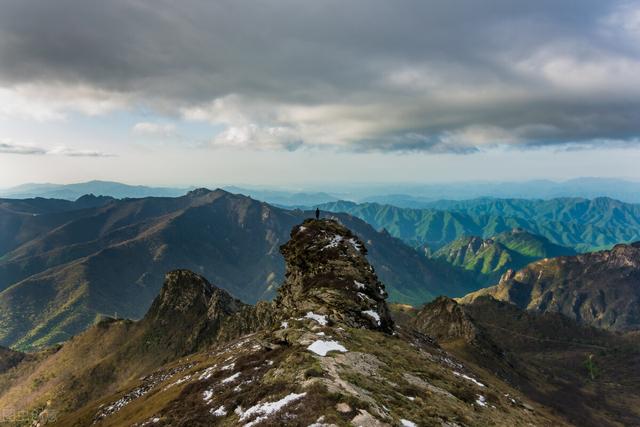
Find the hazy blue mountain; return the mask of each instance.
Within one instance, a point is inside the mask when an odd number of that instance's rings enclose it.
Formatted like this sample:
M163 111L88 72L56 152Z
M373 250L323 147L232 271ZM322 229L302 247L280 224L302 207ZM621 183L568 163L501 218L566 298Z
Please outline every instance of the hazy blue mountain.
M491 198L511 198L548 199L570 197L578 197L591 199L601 197L608 197L631 203L640 203L640 182L620 179L604 178L578 178L560 182L545 180L538 180L518 182L473 182L422 184L388 185L369 188L354 189L347 199L368 202L393 205L401 207L422 208L432 207L433 202L444 199L455 200L463 200L490 197Z
M501 199L485 199L464 201L449 201L433 202L433 208L415 209L370 203L358 204L351 202L339 202L322 205L321 209L336 212L345 212L363 219L379 230L383 228L393 235L416 247L426 246L434 251L462 236L477 236L485 238L516 228L520 228L546 238L554 244L570 247L582 251L609 247L616 243L631 242L640 239L640 205L626 203L608 198L585 199L581 198L563 198L547 200Z
M156 187L151 187L139 185L131 185L115 182L94 180L89 182L70 184L26 184L2 190L0 190L0 196L7 198L17 199L38 198L45 198L69 200L75 200L84 195L89 194L93 194L97 196L108 196L116 198L133 198L157 196L158 197L176 197L184 194L190 189L186 188Z
M300 191L291 191L277 190L248 188L232 186L226 186L222 189L233 193L246 195L255 199L269 203L273 205L285 207L311 207L316 205L340 200L340 197L324 192Z

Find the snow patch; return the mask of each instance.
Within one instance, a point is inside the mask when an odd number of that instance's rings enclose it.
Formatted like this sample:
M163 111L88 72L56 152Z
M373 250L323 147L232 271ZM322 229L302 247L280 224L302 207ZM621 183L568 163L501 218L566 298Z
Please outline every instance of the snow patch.
M486 398L482 395L478 395L478 397L476 400L476 404L477 404L482 407L486 407L487 405Z
M365 310L367 311L362 311L362 313L373 318L378 326L382 325L381 324L381 320L379 315L376 311L372 310Z
M209 412L213 415L217 417L227 416L227 412L224 406L220 406L220 407L214 410L213 409Z
M242 373L238 372L226 378L221 381L222 384L224 384L235 381L240 375Z
M231 362L233 363L224 366L219 369L221 370L231 370L235 367L235 363Z
M207 403L209 403L213 397L213 390L205 390L203 393L203 400Z
M205 369L199 377L199 380L205 380L211 377L216 367L216 365L215 365Z
M329 242L320 250L323 251L326 249L334 248L338 246L343 240L343 237L338 235L334 235Z
M282 321L281 324L281 328L285 329L289 327L288 321Z
M321 356L326 356L327 353L331 351L347 352L346 348L336 341L328 341L318 340L307 347L308 350L312 352Z
M326 315L322 315L316 314L312 312L308 312L304 317L310 319L314 320L323 326L326 326L328 322L327 317Z
M400 422L402 427L418 427L416 426L418 425L413 422L405 419L401 419Z
M354 284L355 284L357 289L365 289L366 287L366 285L365 284L358 281L354 280Z
M462 373L455 371L453 371L453 374L459 377L461 377L465 379L474 383L480 387L486 387L484 384L476 380L476 379Z
M287 405L300 399L306 395L306 391L298 394L292 393L275 402L267 402L255 405L243 412L240 408L241 415L240 416L240 421L246 421L249 417L257 416L254 420L244 425L244 427L251 427L266 420L269 416L278 412Z

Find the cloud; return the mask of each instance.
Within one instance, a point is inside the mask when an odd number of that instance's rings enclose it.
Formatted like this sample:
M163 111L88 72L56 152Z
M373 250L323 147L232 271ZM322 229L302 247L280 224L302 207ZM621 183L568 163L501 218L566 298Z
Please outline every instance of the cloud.
M49 149L37 146L24 144L16 144L9 140L0 140L0 154L38 155L58 155L70 157L114 157L114 154L90 150L81 150L63 146L59 146Z
M168 138L176 136L176 128L175 124L171 123L140 122L135 124L132 128L132 132L137 135L153 137Z
M63 146L59 146L47 151L47 154L56 155L60 155L70 157L116 157L116 155L112 153L108 153L100 151L86 150L82 150Z
M9 154L32 155L39 155L46 154L46 151L39 147L24 145L15 144L9 141L4 140L0 140L0 153Z
M0 18L0 102L0 116L19 115L39 120L63 120L72 112L97 114L140 106L175 121L206 121L226 129L213 137L210 145L289 150L310 145L360 151L427 151L463 153L503 146L526 148L538 146L636 144L640 128L640 2L588 0L517 2L498 0L480 3L474 0L429 1L331 0L303 5L294 0L221 0L217 2L152 0L110 2L6 0ZM167 138L176 130L168 123L154 122L136 124L134 134Z

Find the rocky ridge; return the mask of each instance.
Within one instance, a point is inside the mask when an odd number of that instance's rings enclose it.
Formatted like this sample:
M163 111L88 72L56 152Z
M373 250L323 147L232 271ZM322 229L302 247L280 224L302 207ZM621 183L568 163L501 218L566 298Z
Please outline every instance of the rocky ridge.
M497 285L476 291L458 300L463 303L470 303L480 296L489 295L499 300L512 303L522 309L535 311L560 313L581 323L618 331L640 329L640 241L632 244L619 244L609 250L541 260L533 263L518 271L509 270L502 275Z
M70 426L153 426L313 426L406 426L565 425L563 421L481 368L468 366L438 346L432 338L411 329L395 328L390 318L384 288L364 256L366 247L336 220L310 221L294 228L291 241L281 248L287 262L287 274L276 302L256 307L244 305L195 274L181 269L168 274L164 287L144 319L139 322L108 320L77 337L40 365L24 367L29 382L35 370L45 381L20 400L20 364L12 372L15 387L0 396L0 405L8 404L7 395L30 409L52 399L47 409L60 411L53 425ZM85 357L85 374L74 373L72 383L63 383L71 375L59 366L73 357ZM177 355L153 367L149 362L136 371L133 367L161 352ZM78 395L78 384L98 381L99 375L107 377L104 384ZM114 360L110 366L91 364L109 355ZM116 378L107 374L126 370L126 375ZM87 359L87 351L95 352Z
M280 315L294 317L302 316L310 312L325 316L330 323L351 327L365 327L389 333L393 331L393 324L385 300L387 296L384 286L380 281L365 256L367 251L363 242L344 226L332 219L307 220L301 225L294 228L289 242L281 247L287 266L286 277L275 303L275 309Z

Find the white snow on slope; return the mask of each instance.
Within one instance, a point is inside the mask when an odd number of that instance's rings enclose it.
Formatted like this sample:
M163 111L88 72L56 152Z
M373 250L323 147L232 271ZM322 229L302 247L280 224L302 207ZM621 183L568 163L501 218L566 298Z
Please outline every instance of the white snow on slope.
M222 384L224 384L235 381L240 375L242 373L238 372L226 378L221 381Z
M219 417L227 415L227 412L224 406L220 406L220 407L214 410L212 408L211 411L210 411L212 415Z
M305 318L308 318L314 320L323 326L326 326L328 322L327 317L328 316L324 315L316 314L312 312L308 312L305 316Z
M486 387L484 384L469 376L456 371L453 371L454 376L455 375L463 378L474 383L480 387Z
M307 347L307 349L318 355L322 356L326 356L327 353L331 351L347 352L346 348L336 341L328 341L318 340Z
M375 320L377 325L380 326L381 322L380 316L379 315L376 311L372 310L365 310L367 311L362 311L362 313L374 319Z
M269 416L278 412L287 405L300 399L306 395L306 391L298 394L292 393L275 402L267 402L255 405L242 412L240 416L240 421L245 421L253 416L257 416L254 420L244 425L244 427L251 427L266 420Z
M478 406L486 407L487 405L486 398L482 395L478 395L478 397L476 400L476 404L480 405Z

